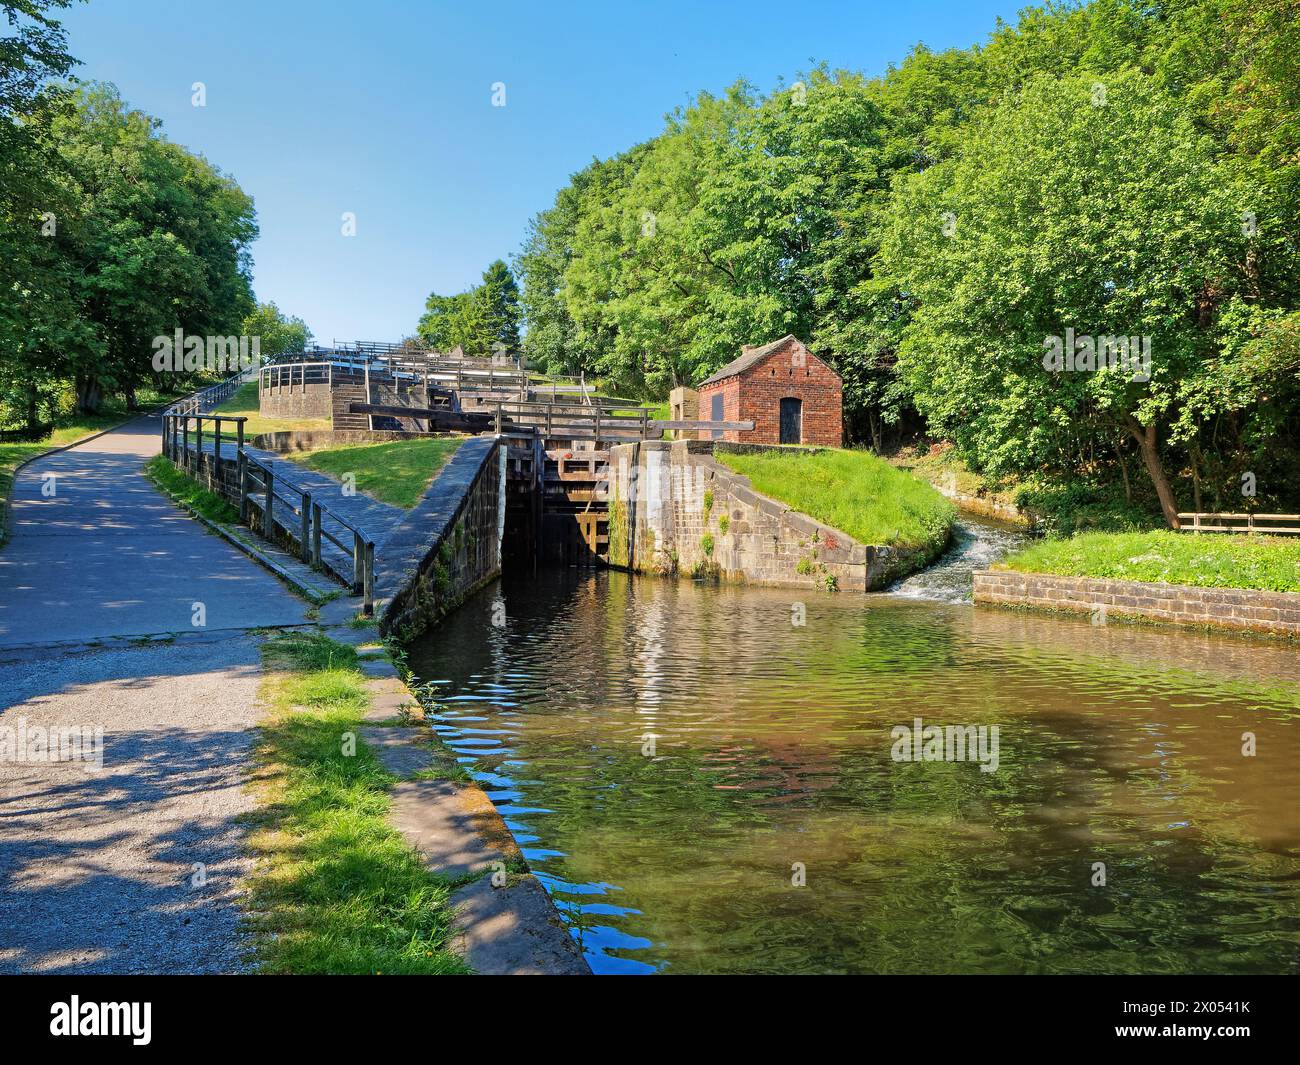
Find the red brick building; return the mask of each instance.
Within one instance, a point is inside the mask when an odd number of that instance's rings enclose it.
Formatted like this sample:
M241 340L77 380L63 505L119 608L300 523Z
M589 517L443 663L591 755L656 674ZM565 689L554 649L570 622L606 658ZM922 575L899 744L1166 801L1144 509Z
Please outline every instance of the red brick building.
M756 427L751 431L713 431L714 438L737 442L770 444L787 443L838 447L842 445L842 378L791 334L761 347L744 347L743 354L699 384L699 418L706 421L752 420Z

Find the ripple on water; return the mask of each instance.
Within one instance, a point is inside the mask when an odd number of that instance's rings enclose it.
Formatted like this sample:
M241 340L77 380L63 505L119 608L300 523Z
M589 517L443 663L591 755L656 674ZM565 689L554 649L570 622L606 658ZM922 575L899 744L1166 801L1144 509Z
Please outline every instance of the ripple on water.
M487 589L410 654L417 676L439 682L434 726L496 803L598 972L1194 972L1231 962L1233 971L1300 972L1300 714L1300 666L1275 645L978 609L940 600L711 587L606 574L543 573L537 580ZM999 727L999 771L968 763L893 761L891 728L922 722ZM1254 758L1241 757L1241 734L1248 729L1268 738ZM491 625L491 603L504 596L509 622L505 632ZM806 626L790 624L795 601L806 603ZM1092 884L1097 862L1104 862L1109 889Z

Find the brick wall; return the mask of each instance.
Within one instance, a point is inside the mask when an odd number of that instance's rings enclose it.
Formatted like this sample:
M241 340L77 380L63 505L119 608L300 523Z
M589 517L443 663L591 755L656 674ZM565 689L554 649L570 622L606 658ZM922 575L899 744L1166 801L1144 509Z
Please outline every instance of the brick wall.
M1104 607L1106 618L1127 616L1183 625L1210 626L1300 637L1300 594L1199 587L1143 582L1049 575L997 570L974 574L974 598L977 603L1012 605L1091 614Z
M791 341L742 373L700 389L700 418L712 419L712 395L720 391L724 396L724 420L751 420L756 424L753 431L727 431L721 439L735 442L780 444L780 399L790 397L802 400L802 443L820 446L840 447L843 439L842 406L842 382L834 371L797 341Z

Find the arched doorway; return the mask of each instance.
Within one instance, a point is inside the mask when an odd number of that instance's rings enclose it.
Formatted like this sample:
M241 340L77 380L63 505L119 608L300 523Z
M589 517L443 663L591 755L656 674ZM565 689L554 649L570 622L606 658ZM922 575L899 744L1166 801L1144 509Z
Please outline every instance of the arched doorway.
M780 444L798 444L802 442L802 400L794 397L780 398Z

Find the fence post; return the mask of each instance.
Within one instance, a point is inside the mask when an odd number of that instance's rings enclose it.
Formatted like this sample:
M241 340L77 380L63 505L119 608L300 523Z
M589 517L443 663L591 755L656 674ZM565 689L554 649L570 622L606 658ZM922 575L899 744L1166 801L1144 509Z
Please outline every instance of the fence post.
M188 470L189 466L189 416L185 414L182 426L182 443L181 466L182 470Z
M237 453L237 476L239 496L239 511L240 521L243 525L248 523L248 481L247 454L241 450Z
M320 503L312 501L312 518L311 563L318 567L321 565L321 531L322 515Z
M364 576L364 546L363 539L360 533L354 531L353 566L353 583L352 592L357 593L363 592Z
M244 448L244 422L242 419L237 422L237 451L242 453Z
M312 500L310 492L303 492L300 507L300 543L301 555L304 562L311 563L311 532Z
M595 420L594 421L594 435L595 445L597 448L600 437L600 431L601 427L600 418L600 409L598 405L594 409Z
M220 476L221 458L222 430L223 419L219 416L215 418L215 427L214 446L217 472Z
M270 467L264 467L264 473L266 497L263 517L264 521L263 535L267 540L274 541L274 533L273 505L274 495L274 476Z
M364 550L363 593L362 609L364 614L369 615L373 614L374 570L374 542L366 542Z
M495 427L497 435L500 435L502 431L503 420L502 411L502 403L497 400L496 407Z

